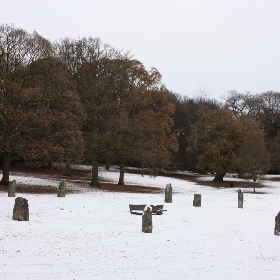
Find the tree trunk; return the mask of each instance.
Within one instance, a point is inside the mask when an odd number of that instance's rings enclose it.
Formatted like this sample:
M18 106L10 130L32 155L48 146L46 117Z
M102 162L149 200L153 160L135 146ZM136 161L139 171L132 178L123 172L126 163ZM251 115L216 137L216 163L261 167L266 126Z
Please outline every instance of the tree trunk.
M124 185L124 177L125 161L123 157L120 162L120 169L119 180L118 184L120 185Z
M92 172L91 181L90 185L93 186L97 187L100 186L98 176L98 161L96 157L92 162Z
M105 166L106 170L109 170L110 168L110 162L109 164L110 161L108 155L106 158L106 168Z
M254 192L255 194L255 186L256 180L253 180L253 184Z
M65 162L65 169L66 167L65 172L65 176L71 176L71 171L70 160L67 158Z
M97 117L95 114L93 117L92 136L91 135L92 144L91 142L92 148L92 172L91 181L90 185L93 186L97 187L100 186L98 176L98 132L97 121Z
M213 181L222 182L223 182L223 177L224 179L225 174L224 174L217 172L213 180Z
M10 152L4 151L3 164L3 172L2 179L0 183L3 185L9 185L9 179L10 163Z
M9 185L9 181L10 163L10 154L11 156L10 147L10 138L10 127L8 124L7 130L4 136L4 140L3 155L3 173L2 178L0 182L3 185Z

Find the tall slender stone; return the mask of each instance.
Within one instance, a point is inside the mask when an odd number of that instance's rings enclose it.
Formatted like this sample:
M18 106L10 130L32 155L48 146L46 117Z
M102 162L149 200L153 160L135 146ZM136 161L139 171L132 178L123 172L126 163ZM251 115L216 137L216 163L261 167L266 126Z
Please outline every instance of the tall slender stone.
M8 197L15 197L16 185L16 180L12 180L14 181L9 182L8 191Z
M197 207L201 207L201 194L194 194L193 206Z
M280 211L275 218L275 222L274 235L276 235L280 236Z
M243 208L243 201L244 197L243 190L242 189L238 189L238 208Z
M23 221L29 221L29 211L28 200L24 198L20 197L17 197L15 200L15 204L14 206L12 219L14 220Z
M168 203L172 203L172 186L171 184L167 184L166 186L165 193L165 202Z
M150 205L146 205L146 207L144 209L142 216L142 232L147 233L152 233L152 227L153 229L152 220L152 207Z
M66 184L64 180L63 181L59 183L58 192L57 198L58 197L65 197L66 195Z

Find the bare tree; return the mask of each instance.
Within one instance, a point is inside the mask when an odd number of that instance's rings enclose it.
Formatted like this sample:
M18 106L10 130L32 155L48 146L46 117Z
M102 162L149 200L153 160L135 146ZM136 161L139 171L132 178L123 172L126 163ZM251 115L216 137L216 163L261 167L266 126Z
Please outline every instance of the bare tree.
M232 111L234 115L238 118L242 116L247 116L256 122L259 122L266 133L266 138L270 139L277 135L277 133L280 128L280 93L271 91L266 92L259 94L252 94L249 92L244 93L246 94L239 93L235 91L231 91L226 99L226 106Z

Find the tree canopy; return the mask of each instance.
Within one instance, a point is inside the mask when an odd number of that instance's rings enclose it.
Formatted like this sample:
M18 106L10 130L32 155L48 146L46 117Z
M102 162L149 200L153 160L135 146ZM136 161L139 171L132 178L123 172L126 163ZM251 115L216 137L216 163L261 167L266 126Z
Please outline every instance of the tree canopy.
M98 170L101 163L119 164L120 168L119 184L124 184L124 169L126 164L132 164L155 171L164 168L215 173L215 180L222 181L226 172L247 172L256 178L252 170L248 170L244 162L258 162L258 173L266 172L270 162L270 172L280 172L279 158L280 104L280 93L271 91L255 94L230 91L224 105L212 99L202 98L190 98L172 92L163 84L161 74L156 68L146 69L142 62L132 57L127 51L117 49L108 44L103 43L99 37L87 37L78 39L64 38L56 42L51 42L35 32L31 33L13 25L1 24L0 30L0 162L3 167L1 184L9 184L10 162L20 160L25 163L40 166L49 166L54 162L65 162L66 174L70 175L70 166L74 163L83 163L92 165L91 185L99 186ZM264 163L250 155L256 149L260 149L258 153L263 155ZM260 146L252 138L259 139Z
M235 171L236 163L236 159L237 138L239 137L235 119L234 120L233 115L228 108L212 108L204 106L201 106L198 111L199 120L193 125L192 131L192 140L193 148L199 152L198 163L198 168L205 171L215 173L215 180L222 181L226 173L229 172Z
M248 177L252 179L254 184L254 193L255 191L255 185L256 181L260 179L263 174L266 174L270 167L270 158L269 154L264 138L264 133L259 129L254 129L250 128L247 132L242 146L240 149L239 153L238 166L239 170L243 176Z

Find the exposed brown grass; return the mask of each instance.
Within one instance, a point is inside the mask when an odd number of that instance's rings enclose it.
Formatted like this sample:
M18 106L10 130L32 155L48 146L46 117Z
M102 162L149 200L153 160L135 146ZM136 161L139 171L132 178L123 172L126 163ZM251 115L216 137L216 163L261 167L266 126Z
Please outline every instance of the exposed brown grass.
M269 179L271 181L280 182L280 177L273 177Z
M16 193L20 194L24 194L28 193L33 194L57 194L58 192L58 188L52 186L48 186L44 185L45 186L37 185L31 185L21 184L17 184L16 189ZM6 186L0 185L0 191L7 192L8 192L8 186ZM73 189L69 189L68 188L67 193L75 193L79 191L74 189Z
M254 190L253 182L247 181L233 181L233 188L236 189L242 189L244 193L259 194L264 194L267 192L263 192L259 190L265 186L260 182L256 183L256 187L255 185L256 190L254 193L253 189ZM194 182L200 185L202 185L217 188L230 188L230 183L232 182L231 180L227 180L222 182L218 182L210 180L203 181L198 179L197 178Z
M84 188L95 188L101 190L116 192L148 193L156 193L163 192L162 189L155 187L135 185L119 185L113 182L103 182L101 178L100 187L90 187L91 172L86 170L74 170L71 172L71 176L64 176L64 170L54 168L50 169L42 168L29 167L22 165L11 166L11 172L15 172L24 175L33 175L39 178L50 178L61 181L65 180L67 184L71 184L71 188L68 189L67 193L75 193L79 192ZM170 177L193 182L197 184L217 188L226 187L230 187L231 180L229 179L223 182L218 182L210 180L200 180L198 175L184 174L168 172L160 172L160 176ZM16 192L19 193L48 194L56 194L58 190L56 187L50 186L31 185L17 184ZM233 181L233 188L241 188L247 193L257 194L264 193L259 190L264 186L260 183L256 183L256 192L253 192L253 182L248 181L244 182L238 181ZM141 170L127 169L125 173L143 174ZM9 187L0 185L0 191L7 191ZM280 178L272 178L273 181L280 181Z
M17 166L12 166L10 171L24 175L31 175L35 176L39 178L49 178L54 179L60 181L65 180L66 184L71 184L71 188L67 189L67 193L76 193L81 192L83 188L89 188L102 190L116 192L148 193L157 193L162 192L162 189L154 187L137 185L119 185L116 183L102 182L102 179L100 179L100 187L91 187L90 184L91 172L84 170L72 170L71 176L64 176L64 170L53 168L49 169L43 168L30 167L22 165L15 165ZM19 184L17 182L16 193L49 194L57 194L58 190L58 185L57 187L49 186L33 185ZM0 185L0 191L8 192L8 186Z
M146 186L136 185L121 185L109 183L102 183L101 182L100 187L96 187L96 189L107 190L107 191L118 192L122 192L141 193L159 193L164 191L160 188Z

